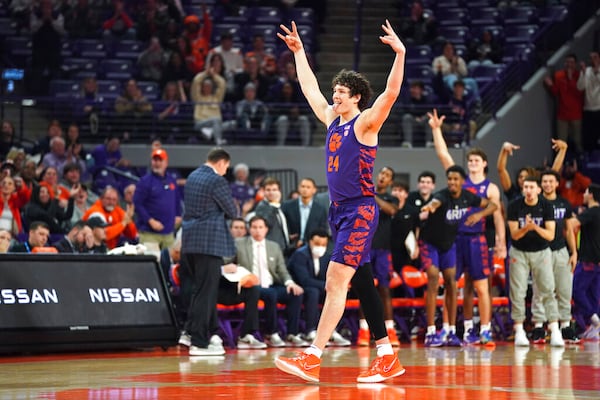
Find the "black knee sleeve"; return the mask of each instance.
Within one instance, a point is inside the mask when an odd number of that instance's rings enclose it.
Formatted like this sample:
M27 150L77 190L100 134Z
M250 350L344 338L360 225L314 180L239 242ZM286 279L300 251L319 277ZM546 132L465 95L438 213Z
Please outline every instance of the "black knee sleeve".
M387 331L385 327L383 307L379 294L374 284L371 265L367 264L358 267L356 272L351 281L352 287L355 291L360 301L361 307L368 324L371 332L375 339L378 340L387 336Z

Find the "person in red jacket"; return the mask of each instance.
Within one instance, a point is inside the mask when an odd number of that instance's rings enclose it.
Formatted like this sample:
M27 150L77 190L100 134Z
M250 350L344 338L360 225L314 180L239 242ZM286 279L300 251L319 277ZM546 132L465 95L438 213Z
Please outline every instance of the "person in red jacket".
M20 210L28 203L29 199L30 193L22 183L22 178L15 178L18 182L18 189L14 178L10 176L4 176L0 182L0 229L4 229L15 235L19 233L23 233L23 228ZM9 212L5 211L5 207L8 207Z
M203 21L201 25L200 20L197 15L189 15L184 18L184 29L182 36L189 40L194 51L199 52L198 64L193 72L196 74L204 70L205 66L205 61L207 57L208 53L211 48L212 22L205 5L203 5Z
M128 205L126 211L119 206L119 198L117 190L111 187L107 187L99 199L87 210L82 219L86 221L91 218L95 217L99 217L105 221L107 226L105 227L106 239L106 245L108 249L112 249L118 246L121 238L132 241L137 240L138 236L137 228L133 221L134 205Z
M558 189L558 193L568 201L574 209L582 206L584 201L584 194L586 190L592 182L590 178L578 171L577 162L575 159L566 161L563 169L561 178Z
M557 138L567 142L570 136L575 144L575 149L578 154L583 153L582 137L581 132L581 124L583 112L584 96L584 92L577 88L577 83L580 72L577 65L577 59L575 54L569 54L565 59L565 68L555 72L553 77L546 77L544 82L549 91L556 99Z
M135 36L134 23L130 16L126 12L124 2L123 0L114 0L113 4L114 6L114 14L102 24L105 36L109 36L113 35L119 37L126 36L129 38L134 38Z

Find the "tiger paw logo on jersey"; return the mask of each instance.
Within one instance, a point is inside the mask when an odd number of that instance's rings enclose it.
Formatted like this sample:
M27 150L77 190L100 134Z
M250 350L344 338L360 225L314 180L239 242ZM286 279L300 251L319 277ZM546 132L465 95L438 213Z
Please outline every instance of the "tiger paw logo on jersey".
M333 133L330 138L328 146L329 146L329 151L333 153L337 151L341 146L342 137L337 133Z

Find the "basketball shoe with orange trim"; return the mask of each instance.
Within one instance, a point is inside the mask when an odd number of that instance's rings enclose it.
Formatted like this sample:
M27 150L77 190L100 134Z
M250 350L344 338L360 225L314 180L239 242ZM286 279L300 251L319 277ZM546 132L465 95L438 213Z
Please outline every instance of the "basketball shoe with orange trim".
M401 375L405 373L405 369L401 364L396 354L386 355L374 359L369 369L361 374L357 377L357 382L362 383L378 383Z
M320 366L321 360L315 355L303 352L292 358L279 356L275 360L276 367L282 371L301 378L307 381L314 382L319 382Z

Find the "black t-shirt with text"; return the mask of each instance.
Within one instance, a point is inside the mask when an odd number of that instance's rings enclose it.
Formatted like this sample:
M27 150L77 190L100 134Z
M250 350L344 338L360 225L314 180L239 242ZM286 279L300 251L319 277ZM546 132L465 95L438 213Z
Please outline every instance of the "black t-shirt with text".
M391 245L391 223L392 217L384 212L380 208L379 215L378 225L374 235L371 248L376 249L384 249L389 250ZM379 198L389 203L391 203L397 206L399 202L397 198L388 193L384 193L382 194L376 194Z
M583 211L577 218L581 224L581 231L579 255L579 260L585 262L600 263L600 207L596 206Z
M525 225L526 217L529 213L535 224L541 227L545 227L545 222L550 221L554 221L554 207L547 201L543 197L539 196L536 204L532 206L526 204L524 197L518 198L509 204L507 212L507 221L517 221L519 229ZM518 240L512 240L512 246L519 250L529 252L540 251L549 247L549 242L541 237L536 231L529 231L523 237Z
M565 221L573 216L573 209L569 202L562 197L558 196L555 200L545 199L548 202L553 206L554 210L554 218L556 222L556 227L554 240L550 243L550 247L553 251L562 249L567 245L564 233Z
M482 198L466 190L462 190L458 198L453 198L447 188L434 194L433 197L442 203L434 213L430 213L428 218L422 224L420 238L426 242L437 247L440 251L446 251L450 249L455 241L459 224L463 223L464 218L467 212L470 207L480 207Z

